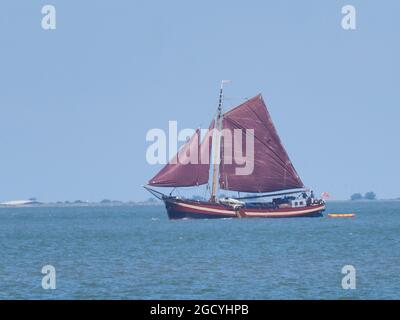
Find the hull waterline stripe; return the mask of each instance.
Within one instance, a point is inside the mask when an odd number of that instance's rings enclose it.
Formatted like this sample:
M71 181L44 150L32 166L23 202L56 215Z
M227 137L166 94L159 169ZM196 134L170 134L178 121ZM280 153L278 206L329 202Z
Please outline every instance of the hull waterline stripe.
M326 206L319 206L310 209L295 211L267 212L252 212L244 211L244 213L248 216L258 216L265 215L280 216L285 215L302 214L316 212L323 210ZM234 216L236 216L236 212L235 211L225 210L218 209L205 207L192 205L181 203L175 203L176 206L179 206L197 210L202 211L204 211L212 213L227 214Z

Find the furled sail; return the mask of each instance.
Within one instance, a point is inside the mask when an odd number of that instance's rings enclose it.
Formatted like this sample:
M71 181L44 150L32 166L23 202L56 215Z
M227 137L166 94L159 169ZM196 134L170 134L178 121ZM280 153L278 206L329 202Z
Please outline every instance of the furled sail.
M227 130L231 134L233 145L225 144L223 138L221 142L221 161L219 170L220 176L219 181L221 189L257 193L299 188L303 188L304 186L289 158L282 144L271 119L261 95L256 96L228 112L223 115L222 126L223 132ZM235 157L238 153L236 144L241 146L242 155L246 160L247 165L252 164L250 174L238 174L238 169L246 166L242 163L238 164L235 160ZM246 129L249 129L247 135L251 134L254 142L254 152L251 152L251 146L246 147Z
M197 130L187 143L186 142L170 162L164 166L162 170L148 182L148 185L162 187L185 187L202 185L208 183L210 163L210 157L212 142L212 136L214 125L214 121L213 121L201 144L199 142L201 138L200 135L200 130Z

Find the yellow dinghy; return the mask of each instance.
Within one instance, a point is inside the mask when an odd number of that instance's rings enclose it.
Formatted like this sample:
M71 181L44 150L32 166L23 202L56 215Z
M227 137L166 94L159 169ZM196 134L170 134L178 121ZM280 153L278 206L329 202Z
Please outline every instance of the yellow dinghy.
M328 214L328 217L333 218L342 218L355 217L355 214L353 213L344 214L340 214L332 213L333 214Z

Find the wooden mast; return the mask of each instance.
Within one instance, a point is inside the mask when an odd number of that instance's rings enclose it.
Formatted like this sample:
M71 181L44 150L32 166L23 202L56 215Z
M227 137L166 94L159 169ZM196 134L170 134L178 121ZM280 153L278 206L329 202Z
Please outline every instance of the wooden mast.
M214 136L213 142L214 141L213 148L214 146L213 159L213 174L212 183L211 202L216 202L217 185L218 169L218 163L220 147L220 132L222 124L222 116L223 94L223 87L225 83L229 83L229 80L223 80L221 83L219 98L218 110L217 115Z

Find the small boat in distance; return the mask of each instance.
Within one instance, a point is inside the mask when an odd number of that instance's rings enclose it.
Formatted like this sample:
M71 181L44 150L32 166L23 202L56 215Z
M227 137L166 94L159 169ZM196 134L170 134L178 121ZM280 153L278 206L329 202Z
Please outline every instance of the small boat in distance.
M305 187L291 162L287 153L281 142L261 94L254 97L225 113L222 113L223 95L223 81L220 89L218 110L201 144L199 129L193 135L164 168L143 187L164 202L170 219L198 218L256 218L320 217L325 209L325 202L321 199L314 198L313 192ZM205 185L209 185L209 174L212 163L211 192L210 198L207 202L183 198L173 195L175 188ZM251 160L253 169L247 174L238 174L238 168L243 170L243 165L230 161L238 152L231 146L237 144L244 147L250 134L253 148L252 154L246 149L246 161ZM251 196L232 198L217 198L217 188L224 190L251 193ZM181 163L179 159L196 149L199 162L193 163ZM148 186L174 188L168 195ZM201 161L202 155L207 154L209 158L212 149L212 161ZM230 133L231 145L225 143L226 137L221 132ZM270 197L270 201L249 200ZM238 136L236 130L241 130Z
M13 207L20 207L24 206L39 205L43 203L39 202L35 199L31 199L29 200L14 200L10 201L0 202L0 206Z

